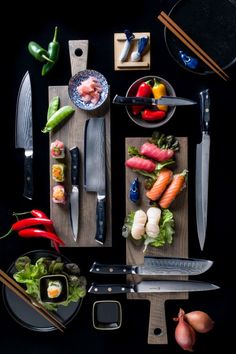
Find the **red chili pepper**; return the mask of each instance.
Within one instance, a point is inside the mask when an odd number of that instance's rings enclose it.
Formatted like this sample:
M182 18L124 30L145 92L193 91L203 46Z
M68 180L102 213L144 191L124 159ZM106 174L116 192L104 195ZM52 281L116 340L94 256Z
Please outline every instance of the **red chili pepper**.
M39 218L48 218L46 214L40 210L35 209L34 208L31 212L32 215ZM50 232L55 233L55 230L53 224L48 224L50 225L45 225L46 230ZM60 252L60 250L57 242L53 241L53 245L55 249L59 254Z
M141 115L143 120L150 121L154 121L163 119L166 115L166 112L157 110L149 110L147 109L143 111L142 110Z
M139 85L136 95L136 97L150 97L150 96L152 93L152 88L151 84L152 80L150 80L145 82L144 82ZM141 112L141 110L145 107L141 105L137 106L132 106L132 112L135 116L136 115Z
M19 220L13 224L11 228L8 232L8 233L1 237L2 238L6 237L7 236L13 231L17 231L31 226L40 225L44 225L45 227L49 225L52 225L52 221L50 219L46 218L27 218L25 219Z
M32 238L37 237L35 238L40 237L47 238L58 243L59 244L64 245L64 242L54 233L47 231L39 229L32 228L28 228L26 229L22 229L18 231L19 236L27 238L33 237Z

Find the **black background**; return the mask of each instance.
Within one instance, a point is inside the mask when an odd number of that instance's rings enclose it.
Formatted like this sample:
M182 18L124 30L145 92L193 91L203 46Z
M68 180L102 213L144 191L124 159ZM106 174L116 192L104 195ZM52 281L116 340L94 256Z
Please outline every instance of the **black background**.
M197 278L220 285L221 289L217 291L190 294L188 301L166 301L166 314L169 344L161 346L147 345L149 303L145 301L128 301L122 296L111 296L122 303L123 317L122 327L116 331L96 331L92 325L92 306L95 300L102 299L89 294L85 298L79 314L68 327L66 334L32 332L20 326L8 314L0 297L0 317L1 321L0 344L2 353L37 354L42 352L46 353L118 353L130 351L138 353L177 353L182 351L174 340L175 323L171 320L177 313L180 306L187 311L198 310L206 311L215 321L215 330L197 337L196 352L205 353L219 348L224 350L233 346L233 329L228 323L234 319L235 308L234 299L234 276L229 274L234 270L235 206L235 175L233 171L235 156L235 89L236 67L232 67L227 71L232 79L226 83L215 75L202 76L185 71L175 63L166 50L163 34L163 25L157 21L156 17L162 9L168 12L175 1L151 1L110 3L105 5L101 2L81 4L73 1L62 4L46 2L10 8L1 15L7 18L7 26L1 22L1 163L0 184L1 188L0 201L0 233L5 234L13 222L12 212L39 209L49 214L49 198L48 137L40 132L46 121L47 104L47 86L52 85L66 85L71 75L68 47L68 40L77 39L89 39L88 68L97 70L104 74L111 87L111 98L117 93L124 95L131 83L140 77L151 74L163 77L171 82L175 89L177 96L198 100L198 92L209 87L211 98L211 145L209 191L208 229L204 252L200 251L197 237L195 213L194 185L195 179L195 153L196 143L200 141L199 107L177 108L175 115L162 129L164 133L189 137L189 256L214 260L213 268ZM93 261L110 262L125 262L125 240L120 236L125 214L124 163L124 141L126 136L136 136L151 135L152 131L137 126L128 118L123 108L111 105L111 149L112 157L113 245L111 249L75 248L62 250L63 254L79 264L89 283L97 278L87 273ZM23 181L23 152L14 148L15 107L18 88L22 78L27 70L31 73L33 91L34 177L35 192L33 202L26 200L22 197ZM114 72L113 45L113 32L122 32L126 27L135 32L146 31L151 33L151 71ZM41 65L27 52L27 43L33 39L46 48L56 24L59 28L59 38L61 49L59 61L52 73L45 78L41 77ZM33 249L49 248L49 241L20 239L13 233L9 237L0 241L0 267L5 271L19 255ZM116 281L125 281L123 277L118 277ZM107 277L103 281L114 279Z

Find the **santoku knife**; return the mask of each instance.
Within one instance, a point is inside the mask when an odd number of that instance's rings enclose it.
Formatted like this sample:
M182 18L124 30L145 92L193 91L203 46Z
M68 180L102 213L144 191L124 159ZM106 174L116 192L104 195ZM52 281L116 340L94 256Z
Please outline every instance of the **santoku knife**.
M70 194L70 218L74 241L78 240L77 239L78 234L79 216L79 151L78 147L74 147L70 149L71 159L71 178L72 190Z
M181 292L187 292L206 291L219 289L218 286L210 283L199 281L193 281L171 280L157 280L153 281L143 281L139 283L133 284L127 285L129 284L99 284L93 283L90 287L88 291L89 293L98 294L110 294L133 293L133 292L140 293L158 293Z
M193 105L198 103L189 99L172 96L163 96L158 99L145 97L124 97L116 95L113 100L114 105L115 104L126 105L152 105L156 106L157 104L171 106L180 106Z
M196 151L196 178L195 183L196 193L196 213L197 227L198 237L200 245L201 250L203 250L206 236L207 220L208 198L208 190L209 170L210 148L209 122L210 120L210 104L209 89L200 92L201 112L201 120L202 140L200 144L197 144Z
M33 139L32 116L32 96L30 76L28 70L22 79L18 93L16 108L15 134L15 147L24 149L24 189L23 196L29 199L33 199Z
M176 258L148 257L144 257L144 264L139 266L131 265L107 264L103 264L94 262L90 270L91 273L102 274L128 274L151 275L189 275L189 276L201 274L208 270L212 266L213 262L209 260L188 258Z

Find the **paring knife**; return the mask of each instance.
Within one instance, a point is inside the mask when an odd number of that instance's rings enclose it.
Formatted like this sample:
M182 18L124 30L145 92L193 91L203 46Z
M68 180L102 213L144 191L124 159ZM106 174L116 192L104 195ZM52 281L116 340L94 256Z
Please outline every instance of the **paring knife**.
M106 232L106 182L105 141L105 120L102 116L102 118L91 118L86 121L85 130L85 145L84 149L85 153L84 166L84 187L87 192L97 192L96 220L96 232L95 239L99 244L104 244L105 240Z
M113 100L114 105L115 104L126 105L152 105L156 106L158 104L170 106L180 106L193 105L198 103L189 99L172 96L162 96L162 97L158 99L145 97L124 97L116 95Z
M74 241L78 240L77 239L78 234L79 216L79 151L78 147L74 147L70 149L71 159L71 178L72 190L70 194L70 217L72 230Z
M140 293L150 293L183 292L187 292L206 291L219 289L218 286L210 283L199 281L192 281L170 280L158 280L154 281L143 281L139 283L133 284L127 285L129 284L99 284L93 283L90 287L88 291L89 293L98 294L112 294L131 293L135 292Z
M213 262L209 260L188 258L176 258L148 257L144 257L144 264L139 266L131 265L106 264L102 264L94 262L90 270L91 273L102 274L128 274L151 275L196 275L201 274L208 270L212 266Z
M209 168L210 150L210 137L209 132L210 110L210 104L209 89L200 92L201 112L201 122L202 140L200 144L197 144L196 151L196 178L195 182L196 192L196 213L197 227L198 237L200 245L201 250L203 250L205 241L207 224L208 195Z
M19 88L16 107L15 133L15 147L24 149L24 189L23 196L31 200L33 197L33 139L32 116L32 94L30 76L28 70L22 80Z

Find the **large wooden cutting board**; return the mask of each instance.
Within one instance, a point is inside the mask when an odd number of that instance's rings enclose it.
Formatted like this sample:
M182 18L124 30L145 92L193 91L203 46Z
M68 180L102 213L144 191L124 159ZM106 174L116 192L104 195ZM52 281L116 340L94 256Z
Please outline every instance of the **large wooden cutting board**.
M49 134L49 143L58 139L64 142L66 149L66 155L64 161L66 168L65 188L67 192L67 201L65 205L52 203L52 189L56 182L52 180L51 168L55 161L50 155L50 214L55 226L56 233L63 239L66 247L102 247L94 239L96 231L96 201L97 197L96 193L88 193L84 191L83 183L84 147L84 130L86 119L91 118L96 119L96 117L105 116L106 146L107 192L107 220L106 241L103 247L110 247L112 242L111 227L111 184L110 161L110 118L109 101L105 111L95 111L91 113L76 108L74 115L56 130ZM69 149L77 145L80 152L80 180L79 189L80 193L79 222L78 241L74 242L70 222L68 195L71 190L71 174L70 167L71 161ZM70 55L72 76L87 67L88 45L88 40L80 40L76 41L69 41L69 49ZM49 101L55 96L60 96L60 106L69 105L73 105L68 95L68 86L51 86L49 89ZM81 54L82 50L82 55L77 57L76 53Z
M177 198L170 207L174 215L175 223L175 234L173 244L160 248L148 247L145 255L149 256L188 257L188 191L187 187ZM145 293L131 293L127 295L128 299L150 300L150 309L148 335L148 344L167 344L168 342L165 312L165 301L171 299L188 299L188 293L165 293L161 294ZM129 200L129 191L131 183L138 174L127 168L126 171L126 215L132 210L143 209L145 212L150 206L143 187L143 183L140 183L141 200L138 206ZM144 260L143 245L137 246L129 239L127 239L126 246L126 263L136 265L143 264ZM187 169L188 158L187 153L187 137L178 138L180 145L180 151L176 155L176 166L174 170L175 173L181 172L183 169ZM140 147L148 138L141 137L137 138L126 138L126 160L128 157L128 147L133 146ZM143 279L159 279L162 277L154 276L150 277L130 276L128 280L137 282ZM185 279L188 277L174 277L169 276L164 279ZM143 181L142 176L138 176L140 182Z

